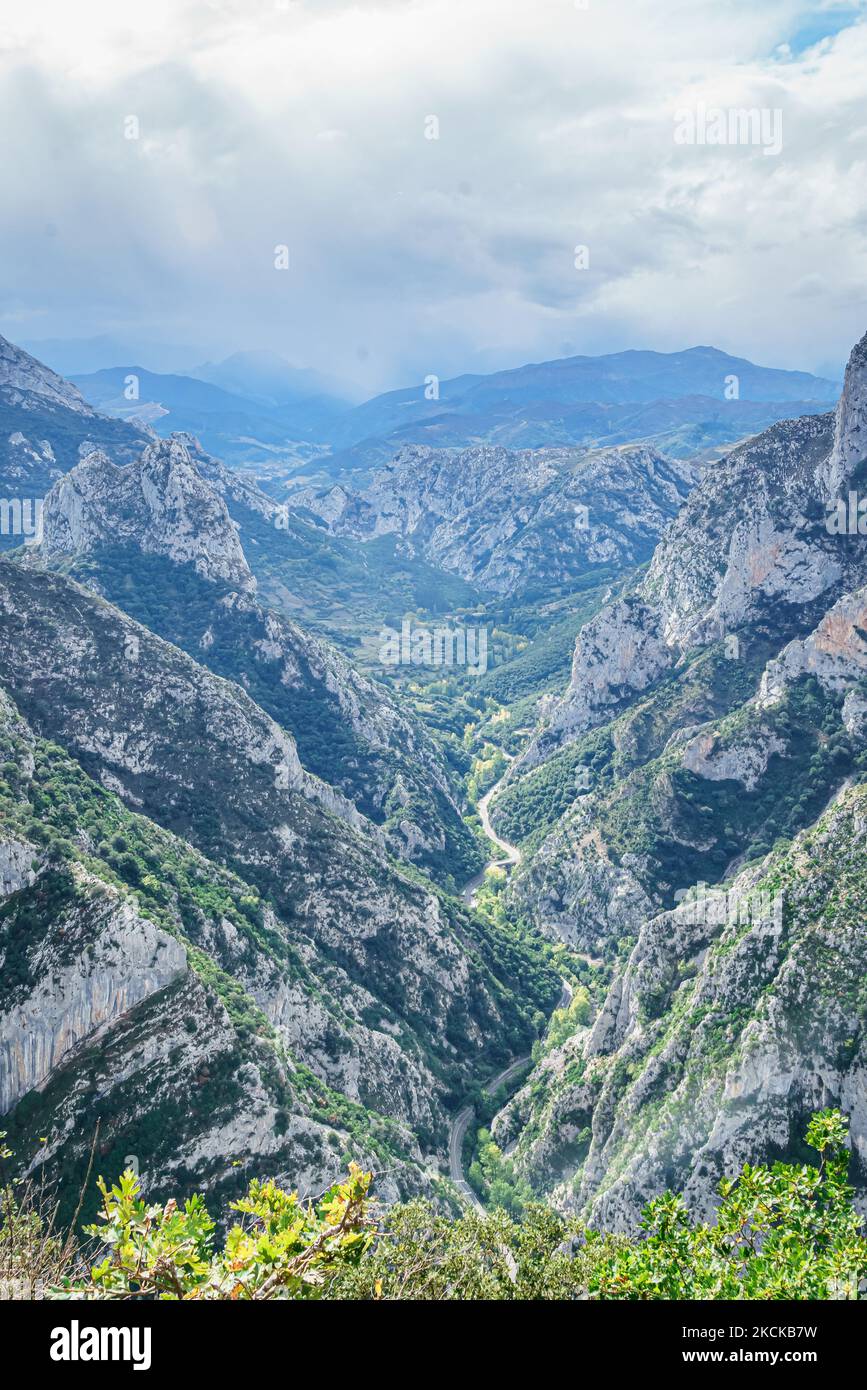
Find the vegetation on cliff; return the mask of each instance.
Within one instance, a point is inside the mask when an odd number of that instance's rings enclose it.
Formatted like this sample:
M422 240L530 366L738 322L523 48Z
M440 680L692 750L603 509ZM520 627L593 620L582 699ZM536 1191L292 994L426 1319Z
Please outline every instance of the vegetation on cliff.
M86 1234L99 1247L93 1259L60 1242L35 1209L23 1210L9 1187L0 1211L0 1276L25 1286L36 1268L52 1275L43 1293L51 1298L199 1300L351 1299L355 1300L490 1299L860 1299L867 1274L867 1245L848 1181L847 1120L836 1110L815 1113L805 1136L819 1163L744 1166L739 1176L722 1181L715 1222L694 1221L680 1197L667 1192L647 1205L641 1232L633 1238L597 1233L543 1205L531 1203L518 1218L500 1210L486 1217L469 1212L454 1220L420 1199L381 1211L371 1196L372 1175L352 1164L346 1179L308 1203L271 1180L252 1180L245 1195L230 1205L236 1219L222 1238L201 1196L157 1205L146 1202L134 1173L126 1171L112 1187L99 1178L102 1207Z

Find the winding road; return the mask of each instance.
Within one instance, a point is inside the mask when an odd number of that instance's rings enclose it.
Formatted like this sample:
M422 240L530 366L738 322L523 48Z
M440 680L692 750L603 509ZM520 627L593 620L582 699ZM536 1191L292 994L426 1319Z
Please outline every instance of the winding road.
M468 1105L459 1112L452 1123L449 1142L449 1160L450 1176L455 1186L477 1211L484 1214L485 1210L477 1195L465 1179L462 1166L462 1151L465 1134L474 1113L474 1105ZM531 1058L529 1054L517 1059L487 1083L485 1089L492 1094L509 1081Z
M471 905L489 867L500 866L510 870L521 862L522 856L521 850L502 839L491 827L489 808L505 777L505 773L478 802L478 811L485 833L501 852L502 858L492 859L479 874L469 881L462 891L462 898ZM449 1169L452 1182L462 1196L481 1214L485 1214L485 1208L467 1181L462 1168L462 1150L467 1129L474 1115L473 1104L461 1109L452 1122L449 1140ZM529 1053L514 1060L486 1083L485 1088L492 1095L532 1060ZM572 998L572 987L563 979L561 995L556 1008L567 1008ZM508 761L514 760L507 754Z
M477 890L481 885L489 867L502 867L510 870L521 862L522 854L520 849L502 839L493 828L490 819L490 804L501 787L505 774L482 796L478 803L477 809L485 833L501 852L503 857L490 860L483 870L469 881L462 891L461 897L470 904L474 902ZM512 755L503 754L511 764L514 759Z
M499 789L506 776L505 772L502 777L483 795L478 804L478 811L485 833L501 851L504 856L502 861L493 861L506 863L511 867L520 863L522 858L521 850L502 839L493 828L491 824L489 808L492 800ZM513 761L512 755L505 755L509 762Z
M459 1191L478 1212L483 1214L487 1211L466 1179L462 1167L462 1152L465 1134L474 1114L474 1105L468 1105L458 1112L452 1123L449 1141L449 1165L451 1181ZM531 1055L527 1054L516 1059L487 1082L485 1088L490 1094L494 1094L531 1060ZM562 991L556 1009L567 1008L572 998L572 987L566 980L562 980Z

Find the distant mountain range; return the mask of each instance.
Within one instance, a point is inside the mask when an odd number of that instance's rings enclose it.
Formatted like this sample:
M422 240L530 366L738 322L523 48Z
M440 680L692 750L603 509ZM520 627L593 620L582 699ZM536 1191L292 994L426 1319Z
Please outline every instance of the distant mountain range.
M193 377L213 384L266 408L277 409L295 403L317 400L330 400L343 410L364 399L364 393L358 388L311 370L294 367L278 354L262 351L237 352L217 363L208 362L190 372Z
M535 448L576 443L606 445L641 441L680 458L758 432L777 420L826 410L837 399L838 384L809 374L761 367L710 347L697 347L679 353L631 351L597 357L581 356L534 364L482 376L468 375L378 396L342 416L330 438L335 455L327 469L332 476L374 467L407 443L460 447L485 442L516 448Z
M441 382L432 377L420 385L379 395L358 405L352 387L292 366L276 354L245 352L177 374L156 373L133 363L72 375L88 402L109 415L145 421L163 436L179 430L195 433L207 448L235 466L262 468L279 481L303 470L308 481L313 464L318 480L369 474L407 444L463 448L485 443L520 449L570 445L615 445L640 441L674 457L685 458L732 443L793 415L822 413L836 400L838 384L806 373L766 368L708 346L675 353L631 351L598 357L572 357L484 375L465 375Z
M542 401L563 406L595 402L604 405L641 404L692 397L726 401L726 388L735 386L740 401L834 403L840 386L809 374L761 367L710 347L696 347L683 352L667 354L650 351L630 351L596 357L580 356L533 364L482 376L466 375L439 383L437 399L428 399L420 388L388 392L361 405L346 418L334 441L348 444L405 427L408 420L429 420L446 412L476 416L531 407Z
M255 369L259 354L239 354L223 363L204 365L200 376L153 373L137 365L114 367L73 378L88 401L102 412L119 418L143 421L164 435L178 431L194 433L207 448L237 466L254 465L275 454L295 460L309 458L309 451L294 452L293 445L315 443L328 435L336 418L348 409L348 401L324 393L310 394L311 390L324 384L314 373L297 371L284 363L285 372Z
M133 340L108 334L103 334L85 338L24 339L18 346L65 377L98 371L108 365L131 361L144 361L153 372L189 372L193 364L201 359L201 350L190 345L176 344L162 340L156 344L137 337Z

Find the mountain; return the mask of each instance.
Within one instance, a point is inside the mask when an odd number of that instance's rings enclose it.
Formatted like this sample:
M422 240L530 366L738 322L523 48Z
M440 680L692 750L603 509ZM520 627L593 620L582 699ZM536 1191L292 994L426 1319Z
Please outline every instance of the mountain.
M432 1188L446 1152L448 1115L482 1070L501 1064L530 1042L559 986L540 950L473 914L432 880L459 885L479 868L480 850L461 816L462 789L454 768L421 724L329 644L261 600L246 546L268 573L316 527L276 528L277 504L185 436L164 441L98 415L72 387L16 349L8 350L1 389L15 430L36 420L69 446L43 499L41 534L0 565L0 1107L18 1156L61 1182L65 1214L98 1129L100 1161L115 1168L134 1152L151 1191L178 1184L236 1191L247 1165L290 1168L310 1190L320 1191L339 1171L347 1151L380 1170L386 1198ZM98 441L124 439L125 466Z
M518 451L485 446L462 450L407 447L390 464L376 471L367 489L356 493L339 484L329 489L303 488L289 492L289 505L301 515L310 510L326 524L331 534L366 540L393 534L400 537L407 554L419 554L443 571L456 574L486 594L544 593L552 586L563 586L595 569L606 573L648 560L663 529L679 509L698 473L693 468L670 461L645 446L591 451L576 449Z
M354 645L378 633L383 621L423 607L435 614L476 602L478 595L469 585L446 576L422 560L408 560L390 538L371 546L329 538L321 526L286 513L248 479L207 453L192 434L172 430L173 415L160 415L161 406L153 413L165 434L183 433L186 447L194 452L197 463L224 497L233 521L240 527L251 565L269 602L283 607L290 616L312 620ZM143 400L117 406L130 420L103 415L83 398L77 388L17 347L0 338L4 367L0 390L0 544L0 549L11 549L32 541L38 527L38 512L50 487L95 448L119 465L134 461L159 435L141 420ZM193 421L216 420L228 397L212 384L179 378L181 403L189 386L197 403ZM120 367L95 395L109 398L122 389L128 370ZM284 440L285 426L266 419L262 426ZM146 373L159 385L170 379ZM248 458L247 446L238 445L241 458ZM224 439L219 426L214 429L218 444ZM206 408L217 407L217 414L208 415Z
M279 459L288 471L307 458L326 451L324 446L315 443L326 434L332 419L346 407L325 396L294 399L277 406L239 395L211 382L188 376L153 373L135 365L107 368L91 374L76 376L76 383L90 404L111 417L146 424L162 436L180 432L193 433L206 448L235 466L253 466Z
M179 433L174 436L193 458L197 470L220 494L237 529L261 597L269 606L340 641L342 648L351 654L371 647L385 622L398 620L407 613L424 612L436 617L478 605L479 591L458 576L449 575L419 555L410 555L398 535L383 535L371 541L332 535L311 511L297 512L261 490L255 481L208 454L193 435Z
M580 1211L603 1230L636 1231L643 1202L667 1188L682 1192L693 1212L712 1217L720 1178L756 1158L806 1161L798 1126L803 1114L837 1104L852 1117L851 1177L863 1206L867 1184L867 1138L864 1115L867 1044L864 1033L867 944L863 924L867 846L867 793L863 785L845 788L816 826L797 835L791 845L735 877L724 891L645 919L593 1026L577 1026L566 1042L550 1050L524 1088L494 1122L494 1136L504 1148L516 1143L513 1162L564 1207Z
M230 463L253 464L275 452L282 457L291 455L290 444L306 437L309 427L293 414L294 406L284 406L280 412L194 377L149 372L137 365L109 368L76 378L76 383L89 402L103 412L121 419L144 420L163 436L176 432L194 433L207 449L218 454ZM303 403L300 408L302 416L306 407Z
M572 357L479 376L467 375L380 395L344 415L329 435L334 457L325 465L331 476L367 471L406 443L451 447L488 443L521 449L575 444L598 445L644 441L681 458L706 447L733 442L789 415L826 409L839 392L835 383L808 374L761 367L708 346L673 354L633 351L596 357Z
M255 583L224 501L196 470L189 454L181 443L151 443L135 463L119 468L100 450L94 450L51 488L43 503L43 539L38 549L43 555L79 556L109 547L133 547L144 554L163 556L178 564L191 564L199 576L243 590L255 589Z
M162 435L187 431L196 436L204 447L232 464L250 466L278 459L294 464L310 457L312 444L326 439L335 421L350 407L342 386L309 370L296 369L274 353L250 352L236 354L218 363L207 363L185 375L156 373L137 366L117 366L74 377L87 401L113 417L144 421ZM322 442L312 455L326 451Z
M510 770L492 814L497 831L526 848L511 890L516 909L613 978L592 1028L576 1027L564 1053L546 1061L519 1116L528 1126L517 1133L516 1165L608 1227L633 1227L646 1194L667 1184L683 1189L696 1209L707 1209L722 1165L747 1151L789 1155L811 1106L839 1103L850 1112L859 1191L867 1191L862 934L855 929L863 887L863 775L867 767L867 554L856 524L840 529L840 509L864 493L867 337L853 349L836 413L777 424L708 469L664 534L646 574L586 623L577 637L569 686Z
M702 451L732 443L794 413L820 411L837 396L835 384L805 373L763 368L711 348L694 348L681 353L628 352L600 357L574 357L481 376L463 376L439 383L387 393L350 408L354 390L314 372L294 368L274 353L240 352L218 363L206 363L185 376L155 373L136 366L113 367L74 378L88 401L109 415L146 422L160 433L191 432L211 451L233 465L258 467L280 479L302 470L319 478L369 480L371 472L408 445L457 449L484 443L520 450L569 446L613 446L640 441L682 460Z
M25 341L20 345L40 361L47 364L66 378L98 371L108 365L130 361L139 361L148 365L148 369L154 372L185 372L198 359L201 350L187 345L168 343L163 337L156 341L122 339L106 333L86 338L46 339Z
M7 405L28 411L59 406L82 416L93 416L94 412L75 387L47 367L4 339L0 339L0 389Z
M459 448L484 442L517 450L563 447L608 447L640 442L683 462L703 452L727 446L792 415L791 403L729 401L696 395L646 403L605 404L596 402L573 405L543 401L517 407L506 401L478 414L444 413L408 423L381 437L374 437L316 460L317 475L354 484L369 481L371 471L389 460L409 444L441 448ZM806 413L823 407L803 401L795 408Z
M82 1175L97 1122L102 1156L136 1154L152 1191L171 1180L233 1189L245 1164L291 1165L315 1191L332 1178L347 1148L389 1170L384 1190L411 1191L431 1182L426 1170L445 1150L445 1115L484 1055L504 1058L532 1032L534 1011L557 984L524 950L391 861L374 829L345 798L303 769L294 740L236 684L218 677L93 594L64 578L3 561L0 566L3 774L0 1037L0 1091L17 1153L32 1154L45 1174Z
M264 351L246 351L236 353L219 362L208 362L190 372L191 376L211 383L266 407L277 408L294 403L320 401L323 409L329 404L333 412L342 412L350 402L358 398L358 391L313 370L297 368L277 354Z
M239 682L296 740L305 766L350 798L383 831L395 854L429 866L459 885L479 868L479 853L460 815L461 792L455 776L420 724L400 711L385 690L359 674L333 647L254 599L256 583L223 496L197 466L197 458L180 439L148 445L137 462L120 469L96 451L53 486L44 501L42 540L23 557L30 566L48 563L87 584L220 675ZM211 460L211 472L236 494L275 510L274 505Z
M120 463L130 460L148 443L148 434L121 421L107 419L92 408L75 386L18 347L0 337L0 496L30 511L32 525L34 508L53 482L77 463L82 452L97 446ZM20 526L7 526L5 516L0 531L0 550L21 544L23 531Z
M776 422L732 448L708 446L697 459L672 460L645 442L603 448L407 447L366 478L294 488L282 503L182 432L164 438L100 416L67 384L15 349L0 391L13 433L68 442L43 497L40 532L0 563L0 1099L15 1152L76 1196L94 1134L108 1172L136 1154L155 1194L205 1185L230 1195L250 1171L287 1169L308 1190L320 1190L351 1155L378 1169L384 1197L445 1191L446 1154L480 1080L525 1058L529 1074L513 1096L477 1102L495 1138L467 1168L482 1195L515 1204L540 1195L608 1230L634 1231L646 1198L673 1185L696 1213L712 1213L717 1178L744 1160L797 1159L810 1111L834 1104L850 1115L857 1200L867 1202L863 919L867 692L867 568L859 502L867 482L867 338L853 350L838 407ZM486 623L494 661L486 674L356 670L381 622L422 611ZM486 814L512 864L477 883ZM648 393L672 379L639 362Z

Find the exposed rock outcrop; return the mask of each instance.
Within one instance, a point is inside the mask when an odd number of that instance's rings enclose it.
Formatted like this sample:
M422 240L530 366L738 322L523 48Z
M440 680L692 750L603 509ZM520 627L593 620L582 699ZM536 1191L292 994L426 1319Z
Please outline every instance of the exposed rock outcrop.
M57 914L28 961L31 986L18 989L5 987L0 1022L0 1115L7 1113L25 1093L42 1086L60 1064L68 1060L78 1045L91 1042L144 1001L181 978L186 971L186 955L181 945L138 914L133 905L91 878L83 878L79 900Z
M834 604L808 636L787 644L778 657L769 663L762 677L759 700L767 704L777 703L787 687L800 677L807 675L815 677L823 687L837 693L867 676L867 589L863 588L854 593L845 595Z
M408 446L400 451L392 463L376 472L367 490L356 495L340 484L323 493L307 488L289 494L289 506L316 512L332 533L366 539L394 533L432 563L492 593L509 594L565 582L596 567L625 566L647 559L666 524L681 506L696 476L689 466L668 459L643 445L598 450L544 449L518 451L487 445L460 450Z
M721 910L701 898L647 920L591 1031L580 1030L568 1051L571 1065L537 1070L531 1080L536 1100L518 1137L515 1162L542 1187L558 1182L557 1201L583 1212L592 1224L611 1230L636 1230L643 1203L667 1187L683 1191L691 1209L706 1217L713 1211L718 1180L747 1161L791 1154L813 1109L838 1105L850 1114L857 1186L862 1200L867 1196L867 1071L863 1026L866 941L859 903L863 902L867 797L863 787L845 792L821 823L763 868L746 871L720 899ZM575 1152L576 1135L586 1136L582 1150Z
M56 483L44 500L41 554L48 562L70 555L82 555L132 542L144 553L164 555L177 563L191 563L205 580L220 580L239 590L254 590L256 585L224 501L198 473L184 444L171 439L148 445L138 462L117 468L102 451L96 450Z
M62 407L83 416L95 416L96 413L86 401L77 388L22 349L0 336L0 392L8 403L24 410L31 409L39 403Z

